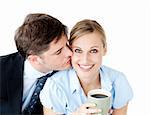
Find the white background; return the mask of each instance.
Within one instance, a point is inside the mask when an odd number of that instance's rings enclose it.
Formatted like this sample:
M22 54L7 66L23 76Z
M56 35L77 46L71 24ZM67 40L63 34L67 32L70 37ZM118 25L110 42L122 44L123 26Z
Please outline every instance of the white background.
M57 18L70 28L78 21L82 19L88 18L97 20L104 28L106 33L108 45L108 50L107 54L104 58L104 64L119 70L123 72L127 75L127 78L131 85L133 89L134 93L134 99L130 102L129 106L128 115L144 115L149 114L150 92L150 70L149 72L150 66L150 10L148 0L87 0L28 0L1 0L0 3L0 55L8 54L16 51L15 43L13 39L15 30L21 25L25 17L29 13L34 13L36 12L47 13Z

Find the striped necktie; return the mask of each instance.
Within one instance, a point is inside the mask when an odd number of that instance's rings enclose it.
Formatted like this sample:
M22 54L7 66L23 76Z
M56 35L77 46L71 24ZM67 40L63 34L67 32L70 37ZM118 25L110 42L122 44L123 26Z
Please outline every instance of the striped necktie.
M36 87L32 95L29 103L25 109L24 109L23 113L26 114L31 114L34 109L34 107L38 101L40 92L42 90L45 83L48 77L50 77L55 73L58 71L53 71L53 72L39 78L38 79L36 85Z

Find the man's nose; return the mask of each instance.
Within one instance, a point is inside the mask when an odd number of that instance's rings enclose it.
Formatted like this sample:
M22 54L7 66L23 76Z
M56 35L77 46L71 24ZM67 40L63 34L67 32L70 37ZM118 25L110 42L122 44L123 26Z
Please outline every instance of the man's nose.
M71 50L69 46L66 47L66 53L65 51L66 55L67 56L72 56L73 52Z

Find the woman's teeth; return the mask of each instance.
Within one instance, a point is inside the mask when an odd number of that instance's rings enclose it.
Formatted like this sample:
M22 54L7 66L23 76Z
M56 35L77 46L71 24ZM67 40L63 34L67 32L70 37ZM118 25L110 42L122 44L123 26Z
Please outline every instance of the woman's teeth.
M85 70L90 69L92 68L91 64L90 66L86 65L78 65L83 69L87 69Z

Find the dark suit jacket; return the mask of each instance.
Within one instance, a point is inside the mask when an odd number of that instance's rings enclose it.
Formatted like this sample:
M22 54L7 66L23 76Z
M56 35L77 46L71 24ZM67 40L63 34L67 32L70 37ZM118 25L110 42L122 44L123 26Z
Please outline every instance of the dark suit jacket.
M12 54L4 56L0 56L0 115L6 115L4 114L15 115L22 114L21 111L22 105L23 87L23 78L24 62L24 58L17 52ZM42 106L39 101L35 108L33 113L30 114L42 114Z

